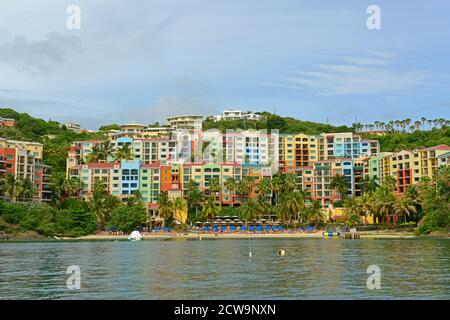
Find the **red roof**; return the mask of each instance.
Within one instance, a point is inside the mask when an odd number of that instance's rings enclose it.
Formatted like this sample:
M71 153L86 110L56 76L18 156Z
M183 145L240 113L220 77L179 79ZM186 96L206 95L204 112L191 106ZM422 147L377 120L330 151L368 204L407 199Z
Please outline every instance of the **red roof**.
M154 162L156 163L146 164L141 164L141 168L159 168L161 164L159 163L161 162Z
M113 166L119 165L120 168L120 164L116 163L88 163L87 165L89 169L94 168L109 168L111 169L115 167Z
M430 147L424 150L450 150L450 146L449 146L442 144L441 145L437 145L437 146Z

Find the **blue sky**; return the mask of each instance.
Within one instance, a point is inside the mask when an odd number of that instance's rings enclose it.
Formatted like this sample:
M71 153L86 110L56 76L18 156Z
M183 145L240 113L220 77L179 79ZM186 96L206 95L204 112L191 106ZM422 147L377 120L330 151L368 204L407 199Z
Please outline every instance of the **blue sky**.
M356 117L360 122L385 121L407 118L450 118L450 2L442 0L415 1L343 0L339 1L263 0L213 0L120 1L116 0L40 0L17 0L0 2L0 106L13 108L46 119L79 122L84 128L97 129L99 125L111 123L163 121L167 116L186 113L215 114L226 108L260 111L273 111L275 106L278 114L308 120L338 124L351 124ZM76 3L81 9L81 30L68 30L66 7ZM368 30L366 8L373 3L381 8L381 30Z

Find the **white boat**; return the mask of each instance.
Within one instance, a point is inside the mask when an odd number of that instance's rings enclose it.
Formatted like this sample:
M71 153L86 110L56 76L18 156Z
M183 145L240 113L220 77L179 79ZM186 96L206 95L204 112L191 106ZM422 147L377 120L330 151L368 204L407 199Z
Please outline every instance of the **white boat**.
M143 237L140 233L139 231L134 231L129 235L128 240L134 241L138 241L143 239Z

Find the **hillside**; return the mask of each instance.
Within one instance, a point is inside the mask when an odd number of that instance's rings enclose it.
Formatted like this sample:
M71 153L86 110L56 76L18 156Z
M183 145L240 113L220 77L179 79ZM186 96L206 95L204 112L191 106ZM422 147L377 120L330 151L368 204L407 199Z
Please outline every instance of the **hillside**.
M450 145L450 127L445 126L441 128L433 128L428 131L400 132L392 132L384 136L374 136L368 135L363 137L380 141L381 151L384 152L389 152L398 151L404 149L413 149L423 147L429 147L439 145L441 144Z
M17 140L40 142L44 144L44 163L52 166L54 173L65 173L66 158L71 142L78 140L85 140L94 138L103 137L103 133L76 133L60 126L59 122L53 121L47 121L33 117L25 113L20 113L8 108L0 108L0 117L16 119L16 123L14 128L0 127L0 137Z
M290 117L283 117L265 112L263 112L264 119L258 121L254 120L223 120L215 122L211 120L205 120L203 123L203 130L214 129L218 129L224 132L228 129L257 129L255 130L264 129L278 129L280 133L296 133L300 132L310 134L316 134L326 132L346 132L353 131L352 127L342 126L336 126L325 124L307 121L298 120Z

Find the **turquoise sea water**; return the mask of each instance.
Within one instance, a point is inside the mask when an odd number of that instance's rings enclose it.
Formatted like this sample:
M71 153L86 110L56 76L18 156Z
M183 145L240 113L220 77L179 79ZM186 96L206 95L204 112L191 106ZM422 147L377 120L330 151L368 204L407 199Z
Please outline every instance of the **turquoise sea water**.
M297 239L251 239L252 259L248 255L249 239L223 239L219 240L146 240L138 242L119 241L37 242L0 242L0 299L383 299L450 299L450 239L387 239L383 240ZM67 277L66 270L69 265L79 265L81 272L81 290L69 290L66 285ZM369 274L365 272L369 265L378 265L381 270L381 289L368 290L366 283ZM287 256L276 255L279 248L286 249Z

